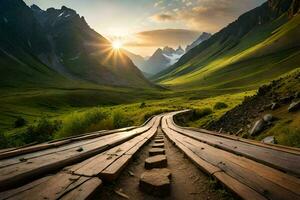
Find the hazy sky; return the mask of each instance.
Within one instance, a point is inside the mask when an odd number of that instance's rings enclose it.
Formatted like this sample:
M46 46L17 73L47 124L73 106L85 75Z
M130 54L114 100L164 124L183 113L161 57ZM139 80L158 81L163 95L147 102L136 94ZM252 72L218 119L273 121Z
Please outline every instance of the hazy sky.
M263 3L266 0L24 0L29 5L36 4L43 9L51 7L59 8L64 5L77 11L82 17L83 15L91 27L101 34L112 40L119 36L125 43L129 43L125 47L144 56L149 55L158 47L168 45L174 47L180 45L184 46L196 39L195 32L209 32L214 33L233 21L241 14ZM139 44L136 37L140 35L135 33L156 30L160 29L181 29L171 31L169 30L156 32L155 39L159 38L157 34L161 34L160 40L151 40L152 44L148 41L139 40ZM182 37L178 44L164 42L158 44L158 41L166 41L161 39L166 37L166 33L168 37L174 37L170 40L174 41L179 34L186 34L191 37Z

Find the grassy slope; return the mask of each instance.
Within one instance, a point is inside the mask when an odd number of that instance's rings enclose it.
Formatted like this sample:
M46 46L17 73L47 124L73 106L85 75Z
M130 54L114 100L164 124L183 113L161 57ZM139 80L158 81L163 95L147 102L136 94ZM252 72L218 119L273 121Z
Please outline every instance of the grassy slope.
M201 52L198 56L167 74L158 79L163 85L172 87L178 89L195 88L199 89L228 88L240 88L251 89L256 88L260 85L274 78L297 67L300 62L300 46L296 44L300 43L298 35L300 34L300 16L298 15L286 23L286 15L274 21L263 26L259 26L244 36L239 44L233 48L220 53L220 49L224 47L221 44L217 43Z

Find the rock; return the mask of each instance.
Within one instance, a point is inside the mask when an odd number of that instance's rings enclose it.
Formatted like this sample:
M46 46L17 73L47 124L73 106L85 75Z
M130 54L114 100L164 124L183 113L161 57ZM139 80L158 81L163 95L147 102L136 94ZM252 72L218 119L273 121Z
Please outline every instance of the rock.
M161 136L156 136L155 139L158 140L165 139Z
M145 192L152 195L163 197L161 196L166 196L170 193L171 185L171 171L165 168L163 169L154 169L144 172L141 176L139 184L140 189Z
M152 147L155 148L164 148L164 143L158 143L156 144L152 144Z
M262 119L261 119L257 121L256 121L254 125L250 131L249 134L252 136L256 135L262 131L264 127L265 123L266 122Z
M277 143L276 142L276 140L274 136L269 136L265 138L260 142L266 143L273 144Z
M273 120L273 116L270 114L266 114L265 116L264 114L263 120L266 122L271 122Z
M277 110L275 109L279 108L279 104L277 103L272 103L271 110Z
M167 157L164 155L158 155L150 157L145 160L145 168L148 169L159 168L163 168L167 167Z
M279 99L280 103L286 104L292 101L294 97L295 96L287 96Z
M164 143L164 140L162 139L155 139L154 142L157 143Z
M82 152L84 150L82 149L84 148L80 147L75 150L78 152Z
M292 102L289 106L288 111L290 112L294 112L299 110L300 108L300 100L296 102Z
M165 149L161 148L151 148L149 151L149 156L162 155L166 154L165 153Z

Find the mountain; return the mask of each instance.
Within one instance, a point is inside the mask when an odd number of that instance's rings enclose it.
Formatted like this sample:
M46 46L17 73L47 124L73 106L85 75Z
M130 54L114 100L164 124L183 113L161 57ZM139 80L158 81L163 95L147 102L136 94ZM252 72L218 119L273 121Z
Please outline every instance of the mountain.
M235 21L230 24L208 39L192 49L179 59L177 63L160 73L156 75L153 79L163 85L179 89L256 89L260 85L281 75L295 68L299 67L300 59L300 29L299 0L269 0L269 1L254 9L242 15Z
M146 76L152 75L152 76L166 69L170 66L177 62L182 55L184 54L184 50L183 50L180 45L176 50L170 47L167 46L163 48L164 49L159 48L155 51L153 55L148 59L146 61L142 66L140 65L136 65L139 66L140 70L149 75Z
M183 55L185 52L180 45L175 51L176 54L179 55Z
M147 87L151 85L133 63L124 53L112 50L110 42L91 28L84 19L75 11L64 6L60 9L50 8L44 11L34 4L30 9L22 0L0 0L0 62L1 66L0 73L0 87L7 87L23 85L42 86L66 85L76 82L89 83L104 85L139 87Z
M185 50L185 52L187 52L193 48L197 46L203 42L208 39L212 36L212 34L204 32L198 37L199 38L192 43L193 44L187 45L187 46Z

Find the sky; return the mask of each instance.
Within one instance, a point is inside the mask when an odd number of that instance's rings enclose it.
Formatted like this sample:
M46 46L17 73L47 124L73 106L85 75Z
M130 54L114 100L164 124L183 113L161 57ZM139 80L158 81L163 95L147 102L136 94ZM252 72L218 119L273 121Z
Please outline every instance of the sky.
M82 16L84 16L89 25L99 33L112 41L119 40L123 43L124 47L134 53L144 56L150 56L158 47L170 46L175 48L181 45L183 48L192 42L203 32L215 33L236 19L237 17L245 12L262 4L266 0L24 0L29 5L35 4L44 9L51 7L60 8L64 5L75 10Z

